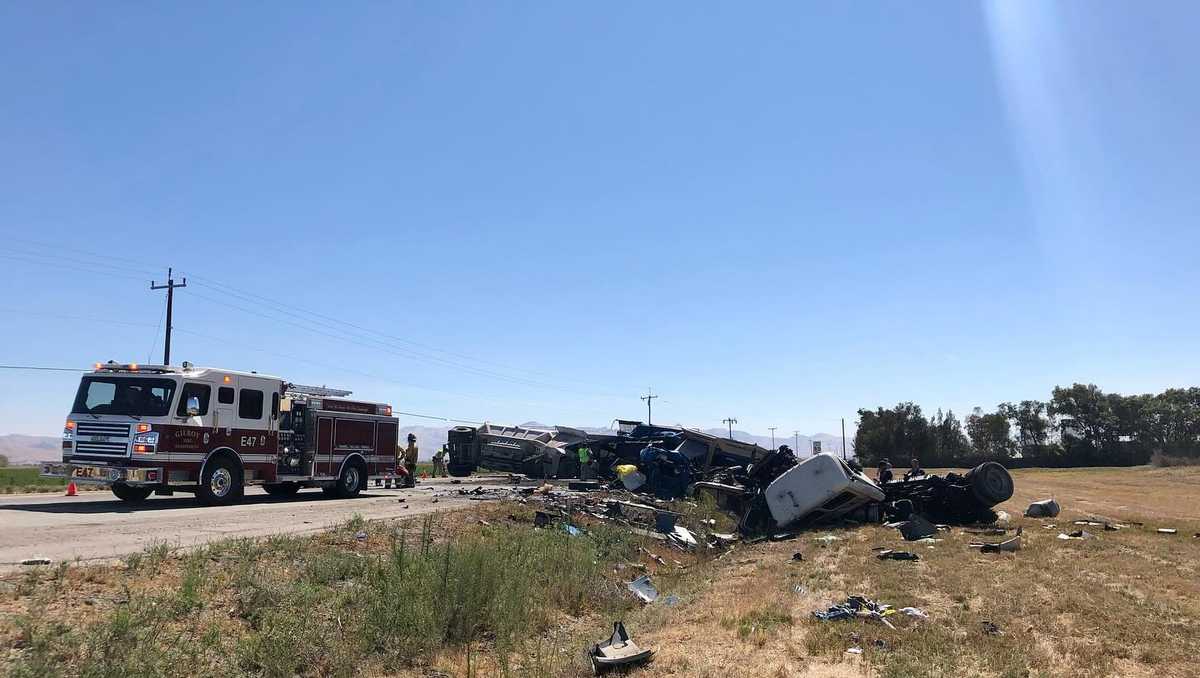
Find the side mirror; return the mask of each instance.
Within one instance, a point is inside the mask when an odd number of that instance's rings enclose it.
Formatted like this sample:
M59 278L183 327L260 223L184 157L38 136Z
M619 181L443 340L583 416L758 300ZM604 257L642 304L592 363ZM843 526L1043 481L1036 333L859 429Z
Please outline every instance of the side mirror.
M188 416L200 416L200 402L198 396L190 396L187 400L186 410Z

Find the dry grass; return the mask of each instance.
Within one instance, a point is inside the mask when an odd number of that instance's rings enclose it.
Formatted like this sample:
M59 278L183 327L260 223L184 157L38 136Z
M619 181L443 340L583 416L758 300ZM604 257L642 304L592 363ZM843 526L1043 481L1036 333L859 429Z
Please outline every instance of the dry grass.
M613 561L597 586L604 592L582 605L565 604L541 610L520 648L505 656L486 636L474 643L444 646L412 661L378 651L343 658L322 641L302 651L324 648L331 653L305 659L310 674L453 676L478 675L587 676L582 650L607 633L613 618L622 617L637 642L657 649L656 660L632 675L700 678L724 676L1200 676L1195 658L1200 652L1199 576L1200 468L1017 470L1017 497L1004 507L1025 530L1024 548L1016 554L982 554L968 547L968 541L998 539L949 530L934 544L904 543L895 531L878 526L809 532L792 541L740 545L715 560L705 561L705 552L687 557L647 541L665 565L637 550ZM368 541L356 541L344 530L308 539L284 537L266 543L234 542L204 550L204 560L153 548L125 565L49 568L0 580L0 666L29 651L27 629L18 621L34 613L41 623L76 629L105 622L117 634L110 615L133 599L169 606L160 643L189 638L193 662L232 674L255 673L254 665L222 658L247 653L247 638L283 621L255 614L272 606L273 584L297 579L340 590L354 580L342 568L391 550L392 525L372 524ZM926 621L894 616L895 630L872 621L817 622L811 612L858 593L899 607L915 605L931 615ZM478 520L498 523L527 508L493 504L447 518L440 539L469 540L489 531ZM644 568L652 573L660 592L679 595L679 605L635 606L619 586ZM1076 542L1055 539L1060 530L1078 529L1070 520L1094 516L1146 523L1114 532L1087 526L1097 537ZM1019 517L1028 501L1053 495L1063 504L1064 514L1053 521ZM904 548L921 554L921 562L878 561L872 547ZM236 583L248 560L258 562L252 571L272 575L247 588ZM995 622L1003 634L984 633L983 621ZM1154 532L1160 525L1179 529L1173 537ZM824 534L839 537L825 546L814 539ZM707 517L707 507L696 507L692 519ZM849 647L862 647L862 655L846 654ZM68 656L60 666L76 667Z

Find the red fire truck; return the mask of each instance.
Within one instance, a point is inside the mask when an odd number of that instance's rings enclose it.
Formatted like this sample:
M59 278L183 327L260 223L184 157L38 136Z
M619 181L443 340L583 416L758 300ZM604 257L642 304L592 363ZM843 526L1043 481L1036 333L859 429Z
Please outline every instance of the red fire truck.
M109 361L83 376L63 433L62 463L43 464L41 475L110 486L117 498L136 503L155 493L193 492L206 504L236 503L247 485L261 485L271 495L288 496L305 487L320 487L328 496L355 497L373 479L402 479L404 468L396 465L398 423L389 405L345 399L351 392L289 383L279 378L254 373L193 366L186 362L181 366L118 364Z

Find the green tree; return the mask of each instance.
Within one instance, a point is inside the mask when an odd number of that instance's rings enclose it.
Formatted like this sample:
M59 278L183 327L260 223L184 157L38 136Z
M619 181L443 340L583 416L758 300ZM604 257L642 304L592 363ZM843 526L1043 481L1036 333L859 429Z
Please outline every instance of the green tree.
M7 467L9 464L9 459L4 455L0 454L0 467Z
M858 426L855 438L855 452L861 464L872 465L887 457L895 465L906 464L909 458L920 456L933 450L933 438L929 423L922 414L920 407L911 402L906 402L889 409L879 408L875 410L860 409Z
M950 467L963 465L971 452L970 443L963 431L962 425L952 411L947 411L944 415L940 407L935 416L930 419L930 424L933 441L933 453L928 460L922 459L928 466Z
M1016 448L1011 437L1009 419L1002 413L985 413L978 406L966 419L966 428L977 458L993 461L1004 461L1012 458L1016 452Z

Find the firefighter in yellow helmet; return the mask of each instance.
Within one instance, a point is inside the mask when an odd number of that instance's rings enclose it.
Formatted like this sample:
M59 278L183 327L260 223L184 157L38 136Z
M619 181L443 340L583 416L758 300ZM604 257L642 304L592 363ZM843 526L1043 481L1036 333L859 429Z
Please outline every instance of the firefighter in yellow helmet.
M408 444L404 451L404 464L408 474L408 486L413 487L416 483L416 474L418 458L418 448L416 444L416 435L410 432L407 437Z

